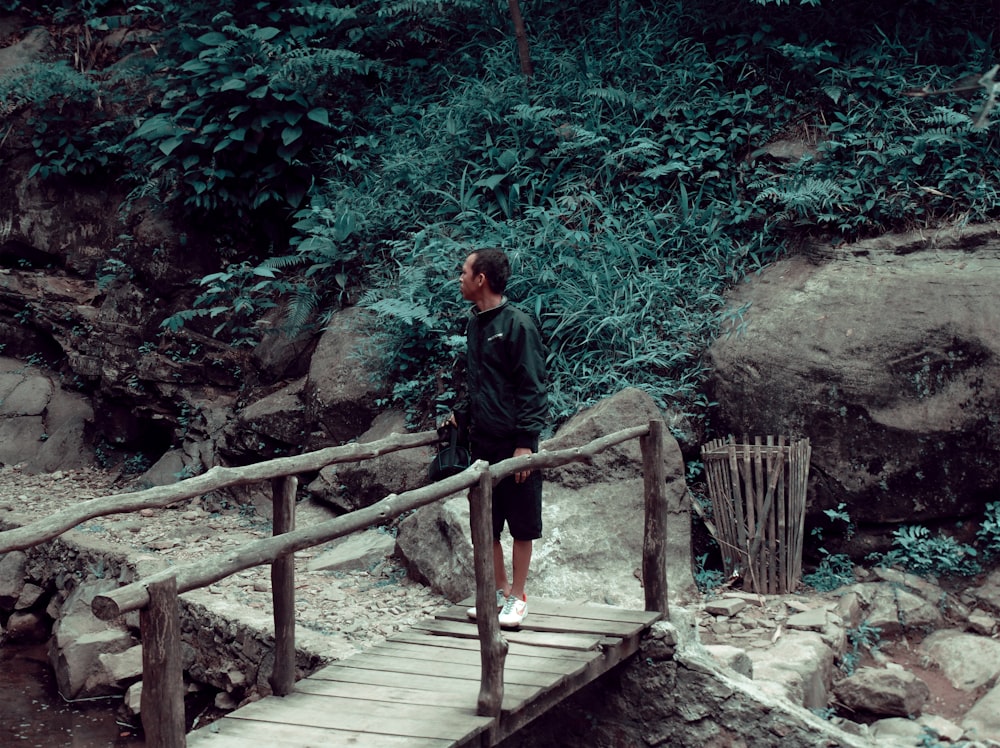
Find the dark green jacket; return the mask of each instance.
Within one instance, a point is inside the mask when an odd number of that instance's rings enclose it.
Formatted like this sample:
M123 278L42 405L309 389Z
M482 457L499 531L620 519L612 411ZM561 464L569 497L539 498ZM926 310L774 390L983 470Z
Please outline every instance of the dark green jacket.
M467 327L467 373L469 434L474 450L476 446L490 448L506 446L536 448L540 433L548 421L548 403L545 385L545 352L536 326L524 312L512 305L505 298L498 307L482 312L474 308Z

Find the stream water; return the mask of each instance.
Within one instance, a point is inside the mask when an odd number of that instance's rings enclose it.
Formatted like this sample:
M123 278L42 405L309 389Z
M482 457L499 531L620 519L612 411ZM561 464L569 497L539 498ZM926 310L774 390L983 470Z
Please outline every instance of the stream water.
M115 719L121 697L69 704L58 693L48 661L45 645L13 646L0 646L0 746L32 748L137 748L145 744L128 725L119 725Z

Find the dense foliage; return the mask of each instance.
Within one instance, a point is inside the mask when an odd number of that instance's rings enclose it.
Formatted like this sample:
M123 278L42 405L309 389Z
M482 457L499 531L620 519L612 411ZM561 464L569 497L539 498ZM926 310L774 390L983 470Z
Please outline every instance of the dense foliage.
M218 271L205 279L198 303L163 320L166 328L204 323L213 333L252 343L253 315L281 303L292 325L320 324L342 304L360 302L378 313L387 339L385 369L396 383L395 395L426 418L452 400L465 311L457 293L457 269L471 247L502 246L511 252L517 272L509 295L538 317L549 348L554 415L560 418L626 385L643 387L660 402L699 414L703 350L725 328L723 291L812 234L839 240L944 222L995 219L1000 161L990 120L994 98L994 3L941 0L877 3L848 0L724 0L712 2L523 3L535 75L522 76L505 3L464 0L361 0L333 3L150 1L132 7L108 0L37 4L7 0L4 7L34 14L61 39L65 57L4 77L0 86L0 118L22 117L30 129L39 177L103 173L133 185L135 198L156 199L219 229ZM777 144L793 144L794 158L778 157Z

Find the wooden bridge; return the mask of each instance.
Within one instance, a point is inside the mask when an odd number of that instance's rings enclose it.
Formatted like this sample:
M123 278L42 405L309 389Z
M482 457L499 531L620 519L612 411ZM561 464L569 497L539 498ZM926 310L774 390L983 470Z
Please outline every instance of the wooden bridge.
M104 621L139 610L143 666L141 713L147 748L244 746L248 740L298 748L321 744L383 746L492 746L637 651L642 631L667 612L666 516L679 508L667 506L663 457L664 423L657 420L598 438L580 447L513 458L491 465L481 460L459 474L430 485L386 497L373 505L309 527L295 528L296 475L437 442L437 433L395 434L376 442L345 445L236 468L216 467L180 483L80 502L37 522L0 533L0 554L43 543L92 518L165 506L227 487L270 481L273 493L273 536L249 543L233 551L174 567L93 598L92 609ZM613 446L633 439L640 440L645 507L642 567L645 612L532 599L528 618L519 631L501 633L495 613L491 516L492 484L516 472L554 467L591 458ZM294 553L391 520L410 510L469 491L477 609L490 612L471 624L465 611L471 600L372 649L331 665L296 683ZM270 564L275 631L274 664L269 680L273 695L241 708L212 725L186 736L179 595L261 564Z
M529 613L520 630L503 632L509 646L504 674L502 707L498 716L477 715L477 699L480 687L480 645L477 625L466 618L466 608L471 599L370 649L326 667L298 682L287 697L268 697L243 707L187 736L188 748L242 748L248 744L292 747L348 745L363 747L444 748L448 746L493 746L636 652L643 632L660 617L660 613L531 598Z

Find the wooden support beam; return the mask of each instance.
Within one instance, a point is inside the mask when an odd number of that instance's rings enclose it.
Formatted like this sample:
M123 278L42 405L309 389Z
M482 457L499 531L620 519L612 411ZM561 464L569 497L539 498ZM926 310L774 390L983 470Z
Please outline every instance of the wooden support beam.
M146 747L151 748L182 748L186 745L183 676L181 657L180 616L176 580L173 576L148 584L149 604L140 611L140 628L142 643L143 682L140 708Z
M275 559L271 565L271 576L275 631L274 668L269 680L274 695L283 696L291 693L295 682L296 649L295 644L295 591L294 554L290 552ZM295 529L295 506L297 478L287 477L272 479L273 503L273 536L279 536Z
M646 611L661 611L665 616L668 611L668 594L666 549L667 545L667 519L668 509L665 489L666 483L664 463L664 422L660 420L650 421L648 433L640 438L644 487L645 516L642 570Z
M493 563L492 492L493 483L488 469L480 477L479 483L470 490L470 523L472 530L476 593L477 622L480 640L481 682L477 705L477 715L494 717L499 716L504 695L504 664L508 648L507 642L501 637L496 608L496 586Z

